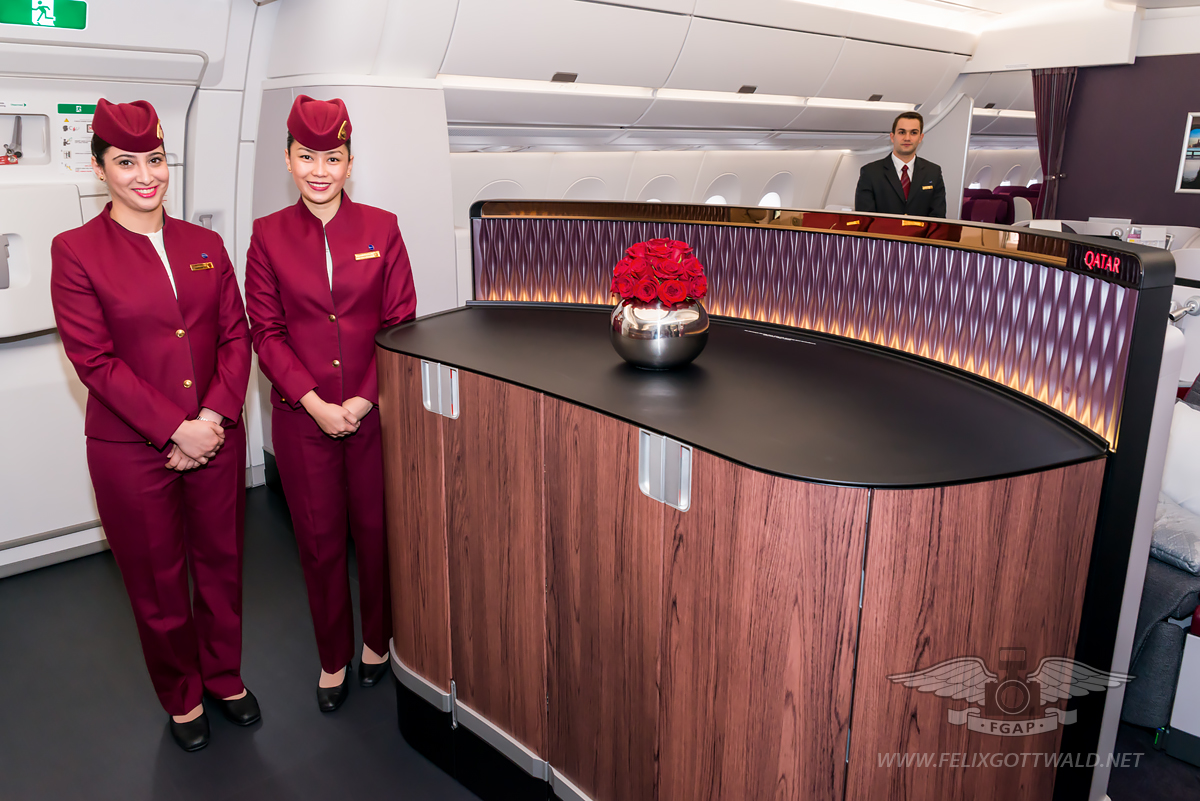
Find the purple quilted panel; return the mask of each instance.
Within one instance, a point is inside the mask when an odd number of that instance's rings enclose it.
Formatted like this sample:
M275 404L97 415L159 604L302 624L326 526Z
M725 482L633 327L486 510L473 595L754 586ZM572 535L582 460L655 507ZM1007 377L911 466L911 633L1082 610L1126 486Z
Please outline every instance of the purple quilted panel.
M474 219L476 299L487 300L612 304L608 291L612 267L628 245L659 236L688 242L706 267L710 288L706 306L711 313L826 332L916 354L1000 383L1062 412L1114 443L1136 301L1136 291L1088 276L1001 256L911 242L818 232L725 225L533 218Z

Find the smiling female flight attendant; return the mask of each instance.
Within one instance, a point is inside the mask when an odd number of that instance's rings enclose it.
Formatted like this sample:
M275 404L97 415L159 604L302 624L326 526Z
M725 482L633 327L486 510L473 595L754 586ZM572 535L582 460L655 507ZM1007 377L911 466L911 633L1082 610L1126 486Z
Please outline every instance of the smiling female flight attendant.
M286 162L302 197L295 205L255 221L247 262L247 308L260 365L272 384L272 437L280 477L289 506L307 586L322 671L316 693L321 711L335 711L347 697L354 638L347 560L347 522L356 547L363 637L359 684L373 687L386 673L390 624L379 416L374 336L380 329L414 317L416 299L409 260L394 213L352 202L342 190L354 162L350 152L351 124L343 101L326 102L300 95L289 114Z
M167 216L162 207L170 178L158 116L150 103L112 104L101 98L93 120L93 170L109 188L111 203L90 222L53 239L51 298L63 347L88 391L85 425L88 463L103 528L129 594L147 666L160 702L171 716L171 733L185 751L206 746L210 730L201 699L205 691L232 722L247 726L261 719L257 702L240 677L245 440L240 418L250 371L250 337L233 268L217 233ZM195 598L189 594L189 566Z

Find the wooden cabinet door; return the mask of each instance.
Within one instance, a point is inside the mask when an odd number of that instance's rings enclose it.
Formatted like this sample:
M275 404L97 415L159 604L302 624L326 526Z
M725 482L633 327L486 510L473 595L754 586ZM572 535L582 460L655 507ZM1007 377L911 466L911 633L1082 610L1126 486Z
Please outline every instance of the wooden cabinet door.
M543 524L542 396L530 390L459 370L459 419L443 418L453 673L458 700L544 759L546 750L545 555Z
M965 714L976 700L941 697L892 681L887 677L921 671L953 659L975 658L1007 685L1001 652L1023 651L1024 663L1017 676L1028 680L1044 657L1073 657L1106 462L1102 459L1064 468L996 481L912 491L875 491L872 509L852 731L847 800L874 801L929 798L950 801L997 801L1016 798L1049 801L1054 793L1055 770L1030 756L1057 753L1062 729L1013 737L972 731L965 718L951 723L949 711ZM883 760L909 754L936 759L938 767L903 766ZM1020 718L1035 719L1047 713L1034 689ZM989 709L990 702L981 703L983 722L1006 719ZM983 693L992 699L999 686L995 679Z
M442 417L423 408L420 360L382 349L377 349L384 461L385 495L394 646L401 662L449 695L451 688L451 651L447 551L442 456Z
M810 484L763 474L696 450L692 462L691 508L686 512L666 509L659 749L659 801L782 799L836 801L842 799L869 490Z
M662 526L666 507L643 494L638 487L638 429L616 419L552 398L545 398L545 466L549 723L549 760L554 768L595 801L652 800L655 796L655 757L658 709L657 666L660 642L662 574Z

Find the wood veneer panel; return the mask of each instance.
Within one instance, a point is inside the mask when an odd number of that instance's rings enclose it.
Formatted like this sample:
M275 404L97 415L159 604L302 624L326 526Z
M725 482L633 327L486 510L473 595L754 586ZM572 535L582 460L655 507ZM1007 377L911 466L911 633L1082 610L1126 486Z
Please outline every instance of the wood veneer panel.
M888 675L918 671L961 656L979 656L993 673L1000 673L999 649L1026 648L1026 674L1033 673L1042 657L1073 656L1104 470L1104 459L1065 468L998 481L936 489L875 492L872 507L852 729L847 799L878 801L882 799L1049 800L1053 794L1054 771L1025 757L1023 767L970 766L979 754L1055 753L1062 731L1011 737L977 733L948 721L948 709L965 709L968 703L925 693L888 681ZM880 767L880 758L892 754L957 754L969 767ZM1033 705L1040 700L1034 684Z
M542 396L527 389L459 370L460 419L443 418L453 671L458 699L544 758L546 721L545 586L545 551L543 526Z
M384 458L385 496L394 644L398 656L406 665L448 694L452 680L447 549L443 476L441 417L423 408L420 360L381 349L376 352L380 387L380 409Z
M648 800L655 798L655 756L658 708L657 672L662 601L663 514L666 507L642 494L638 486L638 428L578 406L545 398L546 532L548 583L547 611L549 716L549 751L551 764L596 801Z
M805 483L761 474L699 451L693 451L692 507L686 514L667 508L661 677L659 799L665 801L788 799L842 801L844 785L846 734L849 717L868 490Z

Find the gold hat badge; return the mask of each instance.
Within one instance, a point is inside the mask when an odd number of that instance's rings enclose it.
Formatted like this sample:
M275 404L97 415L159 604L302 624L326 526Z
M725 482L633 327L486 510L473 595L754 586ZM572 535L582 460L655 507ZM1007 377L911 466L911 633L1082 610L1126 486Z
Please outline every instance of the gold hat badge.
M158 121L157 126L157 130L156 134L158 139L164 139L163 129L160 121Z
M340 127L338 132L337 137L339 141L347 141L347 136L345 131L348 121L343 121Z

